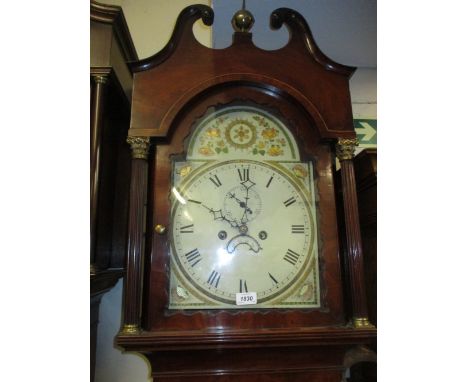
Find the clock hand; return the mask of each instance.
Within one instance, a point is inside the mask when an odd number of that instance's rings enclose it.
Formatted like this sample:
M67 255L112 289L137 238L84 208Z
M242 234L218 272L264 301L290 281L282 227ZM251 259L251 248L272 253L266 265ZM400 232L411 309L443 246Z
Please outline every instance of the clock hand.
M252 210L249 208L248 207L249 193L249 189L255 185L256 184L249 179L246 181L240 183L246 188L245 204L244 202L244 212L241 218L241 223L244 223L244 225L247 221L248 220L246 215L248 211L251 215L252 214ZM248 187L247 184L247 183L249 183Z
M252 214L252 210L251 209L247 207L247 203L246 203L248 198L246 198L246 202L244 202L237 198L234 193L228 193L228 196L233 199L234 199L238 202L240 207L243 208L244 208L244 215L246 210L251 214Z
M248 195L248 189L247 191L246 202L242 204L244 204L244 210L243 214L241 218L241 223L245 224L247 221L248 220L246 215L248 210L251 215L252 213L252 211L247 207ZM242 205L241 206L242 208Z
M227 219L223 214L221 209L219 210L215 210L203 204L201 205L209 211L209 212L213 214L214 221L215 220L223 220L229 223L232 227L240 229L240 227L238 223L234 220L234 221Z

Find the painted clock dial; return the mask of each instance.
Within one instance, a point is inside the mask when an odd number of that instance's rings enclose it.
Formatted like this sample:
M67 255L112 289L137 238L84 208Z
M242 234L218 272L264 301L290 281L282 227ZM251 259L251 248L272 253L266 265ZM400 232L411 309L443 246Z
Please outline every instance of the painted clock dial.
M189 161L175 162L173 179L170 240L171 264L171 292L169 308L177 309L226 309L320 307L319 296L317 238L314 189L312 182L312 164L295 161L262 160L253 154L252 145L257 142L263 147L282 147L280 142L289 142L290 147L283 146L282 155L297 156L297 149L288 130L278 120L262 111L251 108L229 108L218 113L218 119L210 115L210 124L199 124L203 130L194 136L203 141L192 143L202 157L207 151L202 149L209 141L210 135L229 136L239 141L216 145L227 149L218 152L217 160L202 160L193 158ZM256 292L257 304L236 306L236 293ZM233 150L235 155L229 155L229 149Z

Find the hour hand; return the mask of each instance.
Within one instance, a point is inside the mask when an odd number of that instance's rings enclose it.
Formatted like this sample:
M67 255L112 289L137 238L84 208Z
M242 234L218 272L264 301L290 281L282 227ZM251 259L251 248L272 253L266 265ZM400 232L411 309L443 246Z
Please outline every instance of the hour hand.
M251 214L252 214L251 208L247 207L247 203L248 197L246 197L246 202L242 201L236 197L234 193L229 193L228 196L233 199L234 199L238 202L239 206L245 210L244 212L244 214L246 210L247 211Z

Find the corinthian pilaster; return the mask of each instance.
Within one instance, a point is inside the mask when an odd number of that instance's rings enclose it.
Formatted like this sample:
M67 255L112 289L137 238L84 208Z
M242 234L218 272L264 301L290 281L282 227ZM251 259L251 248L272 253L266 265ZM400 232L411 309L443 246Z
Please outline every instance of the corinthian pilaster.
M141 319L142 287L145 229L145 221L148 175L148 165L147 161L150 145L150 137L135 137L129 136L126 141L131 145L132 155L132 162L130 192L128 229L127 260L127 266L125 282L124 299L123 325L121 331L122 334L135 334L140 332Z
M340 162L343 196L344 215L346 231L346 241L347 271L350 285L352 309L353 325L357 328L365 328L371 326L368 319L364 275L362 248L362 243L360 230L355 176L353 160L356 146L358 146L358 139L351 139L339 138L336 147L336 154Z

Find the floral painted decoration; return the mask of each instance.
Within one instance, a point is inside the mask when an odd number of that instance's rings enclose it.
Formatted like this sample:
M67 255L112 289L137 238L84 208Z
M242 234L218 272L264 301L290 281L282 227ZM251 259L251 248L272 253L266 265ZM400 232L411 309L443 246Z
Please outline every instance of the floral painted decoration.
M269 140L273 140L278 134L278 130L273 128L267 128L263 130L261 134L264 139Z
M301 178L299 179L304 179L306 178L308 173L306 169L301 165L295 165L292 169L292 170L296 177Z
M206 156L212 156L216 153L210 148L212 147L206 146L202 146L204 147L200 147L198 151L201 155Z
M279 160L294 160L298 158L297 147L284 126L272 116L270 120L266 115L250 107L232 107L230 112L223 110L222 114L216 117L212 117L200 126L201 130L199 134L195 134L196 140L190 144L189 156L209 159L213 159L226 154L233 158L263 157L264 159Z
M183 177L187 176L190 172L191 172L192 168L191 166L185 166L177 170L177 174L178 174Z

